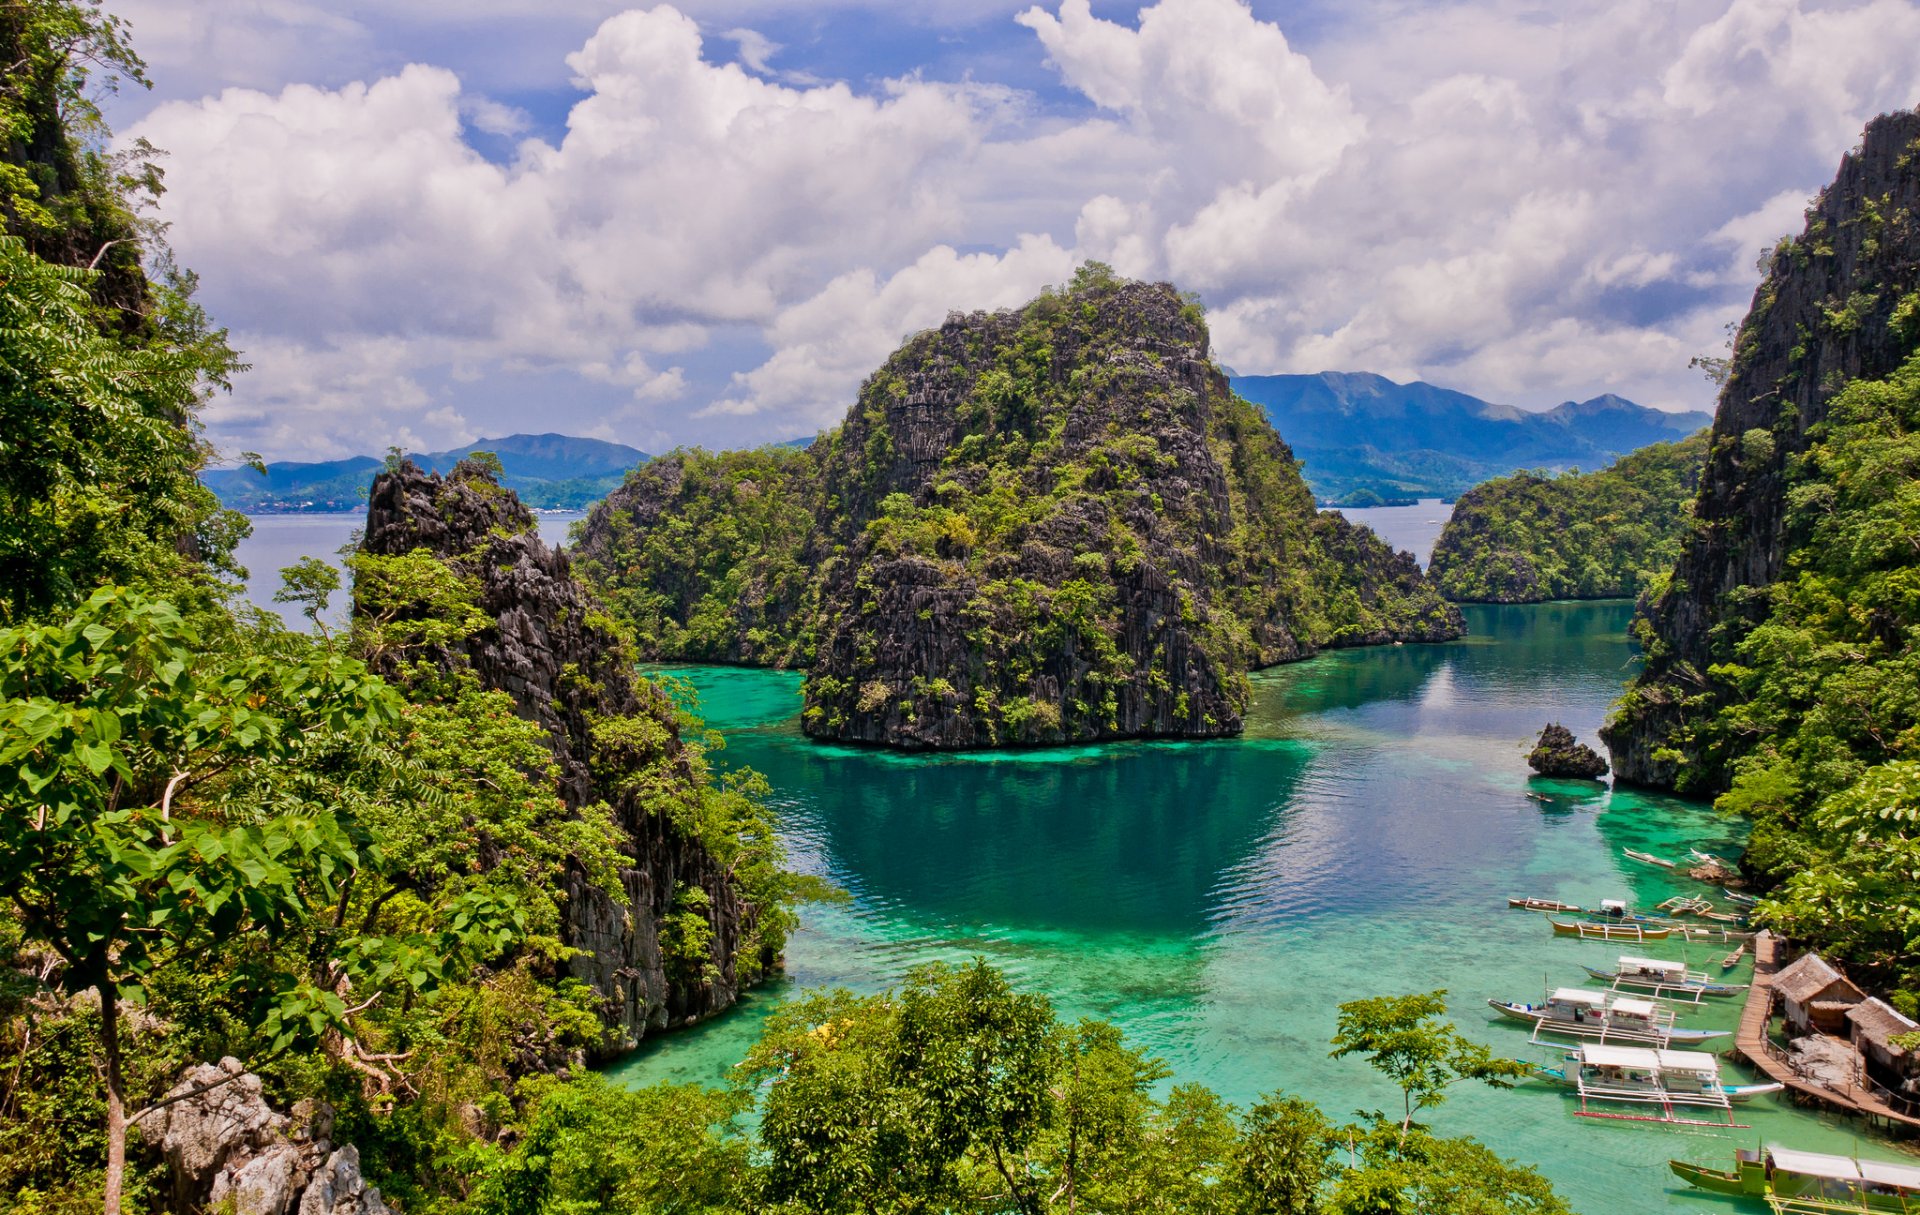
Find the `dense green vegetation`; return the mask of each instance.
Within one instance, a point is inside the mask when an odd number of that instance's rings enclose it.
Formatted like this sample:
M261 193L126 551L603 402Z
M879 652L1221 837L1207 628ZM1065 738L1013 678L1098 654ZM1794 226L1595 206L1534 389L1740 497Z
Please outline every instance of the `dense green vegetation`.
M1856 381L1834 397L1809 449L1789 463L1787 494L1793 540L1782 580L1748 592L1742 611L1754 623L1710 670L1687 708L1688 727L1672 742L1695 780L1724 769L1733 775L1717 805L1754 820L1748 863L1778 886L1761 908L1767 921L1894 989L1893 1001L1910 1014L1920 1011L1920 909L1914 901L1920 856L1912 828L1920 801L1920 515L1920 356L1883 381ZM1632 688L1623 710L1656 690Z
M782 1009L731 1089L616 1090L583 1067L605 1029L595 992L567 975L564 901L577 879L618 902L630 843L609 807L563 798L549 734L504 692L486 690L466 655L492 629L470 554L362 553L350 560L355 612L349 629L297 634L237 603L226 575L237 528L198 487L197 408L238 364L222 339L174 288L144 283L135 252L89 270L97 224L124 213L126 181L102 173L88 130L22 130L52 113L84 116L81 64L138 65L94 5L74 0L31 0L0 15L8 55L45 73L0 99L22 109L0 178L12 231L0 240L0 423L10 507L0 517L8 575L0 608L0 1182L3 1215L164 1210L179 1200L146 1121L188 1064L233 1056L259 1076L276 1107L316 1098L334 1107L331 1141L357 1146L363 1169L399 1211L505 1215L665 1211L1504 1211L1563 1212L1538 1175L1413 1121L1460 1079L1503 1084L1515 1072L1441 1023L1442 994L1346 1005L1336 1053L1365 1055L1401 1093L1403 1114L1339 1127L1305 1102L1277 1095L1242 1115L1200 1088L1158 1089L1167 1072L1101 1023L1061 1024L1045 997L1017 992L986 966L921 970L884 996L819 993ZM741 885L763 913L739 950L777 953L793 891L753 774L719 770L705 736L653 688L638 713L603 712L587 725L596 740L636 758L612 794L645 806L653 829L688 833ZM320 622L341 581L323 562L286 569L281 597ZM662 942L672 964L700 965L699 910L681 898ZM442 484L447 494L501 495L495 462L472 455Z
M1566 598L1633 597L1672 567L1692 518L1691 508L1706 456L1706 430L1680 441L1650 445L1592 473L1568 472L1552 477L1527 471L1488 482L1462 495L1436 544L1428 571L1445 596L1457 602L1523 603Z

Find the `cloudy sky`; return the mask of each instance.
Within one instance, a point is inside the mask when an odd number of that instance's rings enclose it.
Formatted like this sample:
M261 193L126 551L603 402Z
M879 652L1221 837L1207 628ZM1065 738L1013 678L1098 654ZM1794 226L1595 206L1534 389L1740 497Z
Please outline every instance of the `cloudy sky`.
M1920 5L1910 0L1254 0L1040 0L689 0L647 8L600 0L117 0L157 86L113 99L114 126L166 149L170 241L254 368L207 416L221 447L305 460L549 429L621 440L651 451L789 439L834 423L899 338L960 309L1015 305L1089 257L1199 293L1209 308L1217 357L1242 373L1366 369L1532 407L1613 391L1662 408L1708 407L1712 391L1686 361L1717 350L1754 289L1756 256L1788 230L1872 114L1920 102Z

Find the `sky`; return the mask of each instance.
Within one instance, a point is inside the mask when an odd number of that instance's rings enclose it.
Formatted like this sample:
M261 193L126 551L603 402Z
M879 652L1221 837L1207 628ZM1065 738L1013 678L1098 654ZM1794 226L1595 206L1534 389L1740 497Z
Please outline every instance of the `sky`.
M153 89L123 88L105 108L121 142L144 138L165 150L167 240L252 368L203 415L219 449L296 460L443 448L510 433L556 431L622 441L651 452L791 440L836 424L892 348L955 311L1016 306L1090 258L1197 293L1208 309L1215 358L1242 374L1343 370L1425 380L1529 408L1613 392L1663 409L1711 408L1713 388L1687 360L1720 352L1758 283L1757 258L1789 232L1873 114L1920 103L1920 3L1913 0L1254 0L1016 0L688 0L642 8L603 0L109 0L148 63Z

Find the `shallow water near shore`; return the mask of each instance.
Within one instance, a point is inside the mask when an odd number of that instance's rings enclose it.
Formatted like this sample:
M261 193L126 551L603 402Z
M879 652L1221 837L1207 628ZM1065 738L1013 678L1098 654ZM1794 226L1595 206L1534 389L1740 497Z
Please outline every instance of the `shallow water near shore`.
M701 714L728 739L723 760L767 775L795 863L848 889L849 904L808 908L787 953L787 975L712 1024L654 1039L610 1070L622 1082L723 1082L777 1002L809 987L882 990L919 962L983 955L1024 987L1049 993L1064 1017L1108 1017L1173 1067L1177 1082L1202 1082L1242 1106L1277 1088L1312 1098L1334 1117L1396 1104L1397 1091L1359 1060L1326 1057L1341 1000L1445 987L1461 1029L1505 1054L1539 1060L1556 1054L1486 1008L1487 998L1536 1000L1545 987L1583 984L1582 963L1604 966L1623 951L1681 958L1717 974L1727 945L1615 945L1554 939L1543 916L1505 909L1508 894L1583 902L1626 896L1642 908L1680 892L1724 898L1686 878L1624 859L1623 847L1684 859L1688 848L1737 853L1742 828L1703 804L1591 783L1532 780L1522 757L1543 723L1560 720L1589 743L1633 662L1626 601L1467 609L1470 636L1456 643L1344 651L1255 675L1256 699L1241 739L926 757L815 745L800 735L798 675L722 668L669 668L699 693ZM1898 1145L1866 1139L1859 1125L1764 1098L1738 1111L1750 1129L1716 1131L1585 1120L1562 1092L1531 1081L1508 1093L1463 1085L1427 1119L1442 1134L1473 1134L1503 1154L1539 1167L1579 1212L1765 1210L1689 1190L1665 1169L1672 1156L1727 1167L1734 1149L1764 1140L1812 1150L1900 1158ZM1741 1002L1715 999L1681 1024L1731 1030Z

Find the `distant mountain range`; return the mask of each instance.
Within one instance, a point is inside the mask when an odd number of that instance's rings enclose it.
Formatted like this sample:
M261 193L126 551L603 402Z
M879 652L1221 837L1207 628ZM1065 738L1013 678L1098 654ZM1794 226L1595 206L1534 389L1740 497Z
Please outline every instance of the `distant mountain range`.
M501 481L533 509L582 509L620 484L626 471L650 458L646 452L618 443L549 433L486 439L450 451L408 454L408 458L427 471L446 473L463 457L478 451L490 451L500 459L505 473ZM267 464L265 476L253 468L208 470L201 478L228 508L252 513L305 512L356 510L364 506L367 488L384 461L370 456L356 456L341 460L309 463L281 462Z
M1522 469L1597 469L1647 444L1676 440L1711 424L1711 415L1698 411L1668 413L1609 394L1540 411L1523 410L1418 381L1403 385L1376 374L1327 372L1313 375L1232 376L1234 391L1262 408L1304 465L1303 474L1320 501L1355 505L1426 496L1453 498L1478 483Z

